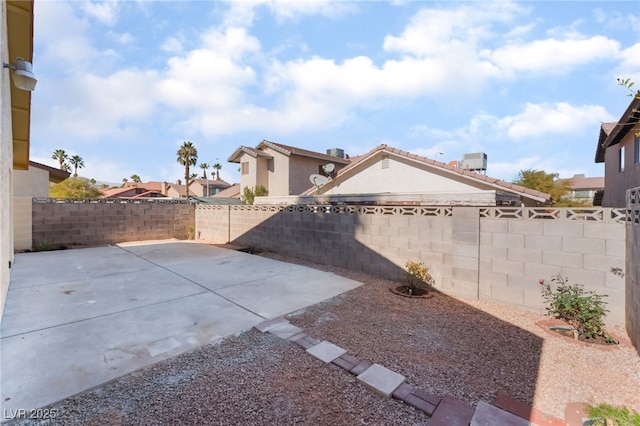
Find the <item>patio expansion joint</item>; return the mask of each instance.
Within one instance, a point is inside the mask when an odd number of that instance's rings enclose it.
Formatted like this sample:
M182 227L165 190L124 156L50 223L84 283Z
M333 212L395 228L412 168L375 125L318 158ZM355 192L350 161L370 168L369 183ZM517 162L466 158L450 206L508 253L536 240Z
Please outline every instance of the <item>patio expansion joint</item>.
M180 300L199 295L205 294L208 292L199 292L191 294L173 298L157 302L145 304L140 306L129 308L90 317L79 320L71 321L31 330L25 332L17 333L10 335L4 335L0 336L0 340L2 340L14 337L27 335L34 333L69 325L82 323L96 319L104 318L119 314L148 308L152 306L156 306L175 301Z
M240 308L241 309L246 311L261 318L265 318L263 316L251 310L246 307L239 304L219 293L215 290L210 289L196 281L175 272L162 265L145 258L122 247L119 247L123 250L143 260L160 268L197 286L201 288L206 292L215 294L215 295ZM259 279L251 280L246 282L238 283L217 289L218 290L225 288L233 287L239 284L243 284L255 281L259 281Z

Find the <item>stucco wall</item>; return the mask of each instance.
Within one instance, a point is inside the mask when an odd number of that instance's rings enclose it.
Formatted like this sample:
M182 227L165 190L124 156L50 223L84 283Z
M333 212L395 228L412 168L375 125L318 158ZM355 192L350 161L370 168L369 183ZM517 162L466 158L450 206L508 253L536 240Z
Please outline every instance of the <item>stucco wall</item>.
M10 280L10 274L9 263L13 261L12 200L13 138L12 134L10 85L11 79L9 70L3 68L0 78L0 207L0 319L3 311ZM0 48L3 63L9 63L8 53L7 32L6 24L7 20L6 2L0 2Z
M627 331L637 351L640 355L640 187L627 191L628 210L630 215L626 225L626 248L627 252L625 272L626 326Z
M32 197L13 197L13 212L14 250L19 251L28 250L32 248Z
M602 203L603 207L610 207L623 208L627 205L626 190L637 187L640 182L640 163L634 165L634 143L635 131L629 131L619 144L608 147L605 152L605 190ZM625 152L624 159L624 172L618 171L618 157L620 150L624 147Z
M51 246L99 245L130 241L137 241L176 238L186 239L189 226L194 226L194 205L177 202L138 202L129 202L49 203L33 202L33 222L32 243L34 248L38 248L40 244Z
M588 214L570 209L556 209L449 207L303 206L197 206L196 211L196 233L199 238L221 243L231 242L289 254L322 263L337 265L394 279L403 279L405 261L422 261L430 268L437 287L446 293L472 299L493 300L542 313L540 278L548 280L559 272L572 283L581 283L587 289L608 295L609 313L606 320L608 324L624 324L624 280L619 272L624 268L625 250L624 212L607 209L591 209Z
M16 197L49 197L49 172L33 166L29 166L29 170L18 170L14 171L13 186L13 195Z

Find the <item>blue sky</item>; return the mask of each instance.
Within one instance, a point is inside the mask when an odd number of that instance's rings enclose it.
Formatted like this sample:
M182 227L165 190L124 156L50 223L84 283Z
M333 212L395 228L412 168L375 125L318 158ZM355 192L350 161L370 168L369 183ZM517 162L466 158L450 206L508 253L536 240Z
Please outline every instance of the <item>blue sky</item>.
M443 161L460 160L464 153L486 152L489 176L513 181L522 169L539 169L569 177L576 173L602 177L603 166L593 162L601 122L617 121L631 100L615 78L630 78L640 84L640 4L636 1L531 1L527 2L337 1L170 2L166 1L35 1L34 70L39 82L32 96L31 160L56 166L50 155L56 148L83 157L86 166L79 174L101 181L117 182L136 173L145 181L176 181L185 171L176 161L176 152L183 141L192 141L199 151L198 163L222 163L221 178L238 183L237 165L225 161L239 145L255 146L263 139L322 152L329 148L342 148L351 156L365 153L381 143Z

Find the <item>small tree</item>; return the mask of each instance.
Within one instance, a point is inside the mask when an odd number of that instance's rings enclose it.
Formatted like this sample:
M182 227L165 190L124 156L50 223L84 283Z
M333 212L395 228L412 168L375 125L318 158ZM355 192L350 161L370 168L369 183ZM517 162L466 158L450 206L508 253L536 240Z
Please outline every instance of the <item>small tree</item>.
M244 187L243 192L242 200L244 204L253 205L255 200L255 196L267 196L268 192L267 188L261 185L259 185L254 188Z
M50 187L49 192L49 196L53 198L96 198L100 197L101 193L100 191L90 179L79 177L67 179Z
M141 179L137 174L133 174L131 177L131 180L135 183L141 183Z
M532 169L521 170L518 177L514 182L515 184L549 194L556 204L569 202L568 197L571 190L571 180L558 180L559 174L557 173L547 173L543 171Z

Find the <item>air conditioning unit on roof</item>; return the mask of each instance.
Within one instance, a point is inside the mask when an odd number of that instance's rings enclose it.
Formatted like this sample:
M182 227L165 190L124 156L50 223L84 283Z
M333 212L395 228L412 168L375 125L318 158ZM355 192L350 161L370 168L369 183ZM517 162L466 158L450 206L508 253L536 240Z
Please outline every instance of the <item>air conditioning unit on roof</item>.
M487 153L467 153L469 154L464 154L461 163L461 167L469 170L476 171L486 171L487 167Z

